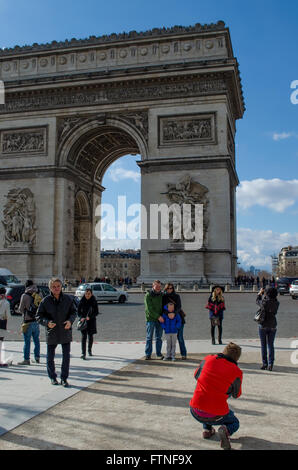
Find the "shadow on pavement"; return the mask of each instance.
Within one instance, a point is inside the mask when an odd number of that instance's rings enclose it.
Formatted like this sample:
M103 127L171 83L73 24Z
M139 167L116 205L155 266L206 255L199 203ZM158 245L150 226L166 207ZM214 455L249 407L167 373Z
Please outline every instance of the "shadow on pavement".
M29 437L28 439L25 435L20 436L16 434L11 434L13 433L9 432L2 436L1 435L1 439L10 443L24 447L28 447L28 450L32 449L37 450L49 450L55 448L55 450L77 450L74 448L65 446L57 443L54 447L53 444L44 440L38 439L34 437Z
M298 451L298 445L284 443L268 441L268 440L256 438L251 436L244 436L246 437L235 438L231 437L231 443L233 448L233 444L241 444L241 450L294 450Z

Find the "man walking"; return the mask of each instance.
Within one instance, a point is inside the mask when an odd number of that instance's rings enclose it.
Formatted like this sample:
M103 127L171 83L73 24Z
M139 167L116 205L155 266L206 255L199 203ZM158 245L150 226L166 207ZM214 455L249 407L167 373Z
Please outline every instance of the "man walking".
M72 325L76 317L76 308L72 298L69 295L62 293L62 283L60 279L56 278L52 278L49 282L49 288L52 293L43 299L38 309L37 316L37 321L42 325L46 327L47 355L47 371L53 385L58 385L57 376L55 369L55 351L58 344L61 344L62 350L61 385L68 387L69 385L67 381L69 373L70 357L70 346L72 339Z
M23 316L23 325L22 325L24 341L24 347L23 352L24 356L23 361L18 363L18 365L30 365L30 357L31 335L34 343L34 354L35 362L38 363L40 362L40 338L39 340L40 332L39 325L36 320L36 315L38 306L42 298L37 294L37 288L34 284L32 280L27 280L25 284L25 293L21 297L19 311Z
M164 321L162 315L162 299L161 284L159 280L153 282L152 290L147 292L144 300L145 304L146 326L146 345L145 350L146 360L150 360L152 352L152 343L154 331L155 331L156 345L156 355L160 360L164 357L161 352L162 346L162 336L163 330L161 325Z

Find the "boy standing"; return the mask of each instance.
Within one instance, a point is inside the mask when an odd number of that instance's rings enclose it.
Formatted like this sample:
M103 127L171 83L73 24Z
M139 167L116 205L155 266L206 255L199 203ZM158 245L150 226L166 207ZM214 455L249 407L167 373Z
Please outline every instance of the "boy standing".
M177 336L178 330L181 328L182 322L181 318L179 314L174 312L175 308L174 303L169 303L164 306L164 312L162 316L165 322L161 324L162 327L165 331L165 335L167 343L167 352L166 356L163 360L170 360L175 361L175 357Z

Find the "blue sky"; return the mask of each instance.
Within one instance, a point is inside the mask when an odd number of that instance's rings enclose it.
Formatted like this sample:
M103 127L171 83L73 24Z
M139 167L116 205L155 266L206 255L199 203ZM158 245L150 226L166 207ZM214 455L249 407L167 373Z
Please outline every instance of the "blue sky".
M237 122L236 151L237 170L240 182L237 192L237 223L239 260L245 267L252 265L262 268L270 268L270 255L277 252L284 246L298 243L298 106L291 103L291 83L298 78L298 58L297 35L298 1L290 0L237 0L178 0L112 0L108 2L100 0L41 0L0 0L1 27L0 32L0 47L57 41L133 30L140 31L156 27L212 23L223 20L230 29L234 53L239 62L246 108L244 118ZM127 194L129 203L140 202L140 183L139 170L135 162L139 158L130 156L119 159L106 173L103 184L107 189L102 202L115 202L117 194Z

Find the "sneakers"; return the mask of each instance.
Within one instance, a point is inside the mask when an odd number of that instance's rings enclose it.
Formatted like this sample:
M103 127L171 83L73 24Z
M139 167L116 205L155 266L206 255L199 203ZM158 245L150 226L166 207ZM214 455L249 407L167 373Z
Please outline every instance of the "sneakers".
M224 425L223 425L219 427L218 432L218 433L220 437L220 444L222 449L226 450L230 450L231 448L229 433L227 427Z
M151 355L147 355L145 358L145 360L151 360Z
M57 379L51 379L51 384L54 385L59 385Z
M205 439L209 439L215 434L215 430L212 426L211 430L204 430L202 436L203 434L203 438Z
M30 360L24 360L18 363L16 364L19 365L30 365Z
M160 354L162 355L158 355L156 356L157 358L158 359L163 360L164 359L164 355Z
M187 360L187 356L181 356L182 361L183 360Z
M163 360L166 361L170 361L171 359L171 357L163 357Z
M66 379L64 380L63 378L61 381L61 385L65 387L66 388L70 387L70 386Z

